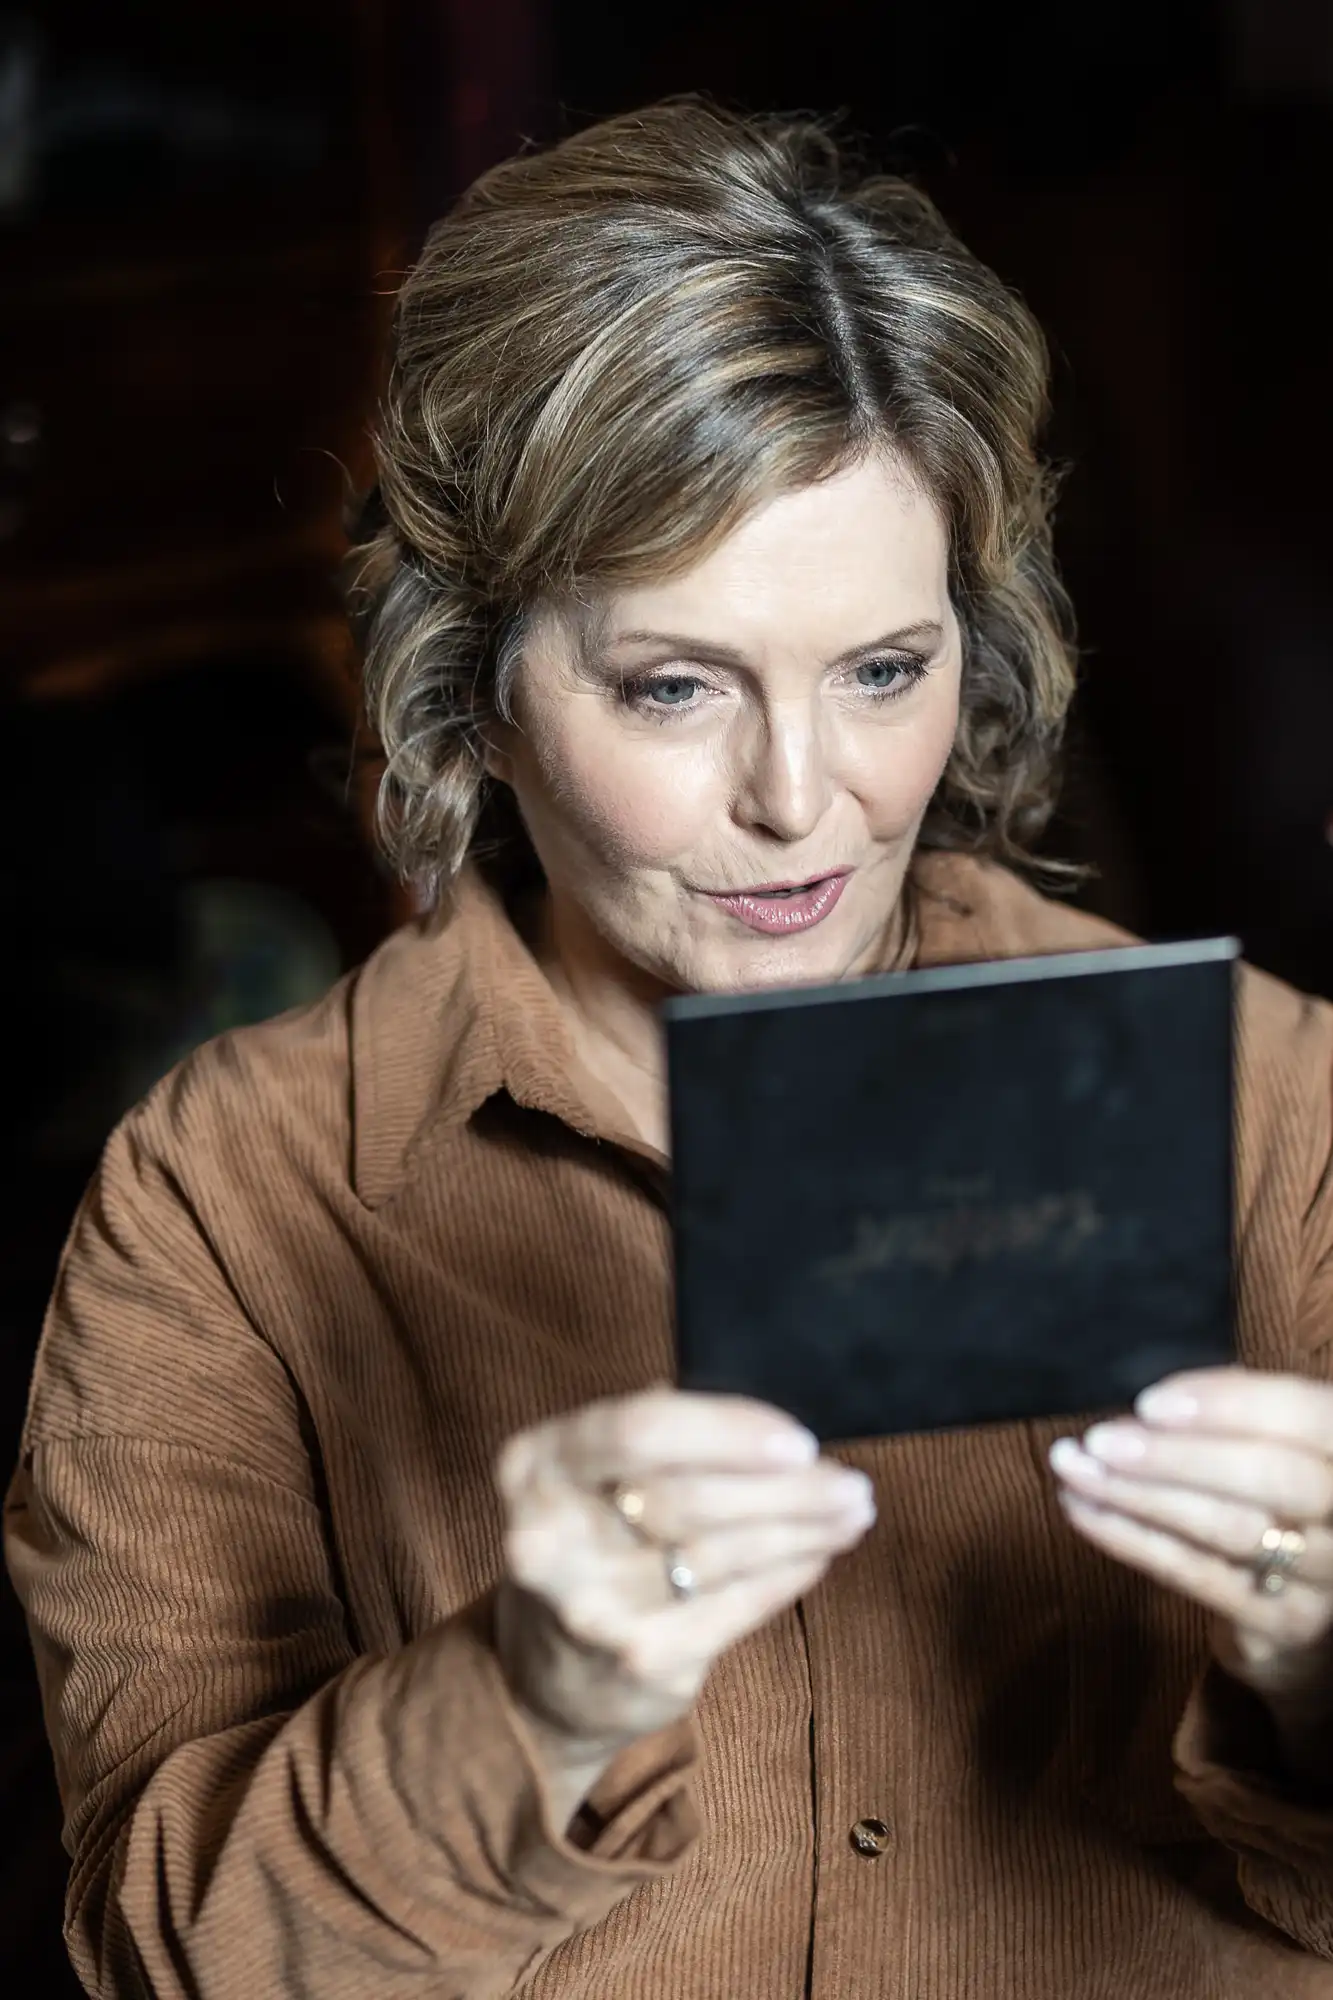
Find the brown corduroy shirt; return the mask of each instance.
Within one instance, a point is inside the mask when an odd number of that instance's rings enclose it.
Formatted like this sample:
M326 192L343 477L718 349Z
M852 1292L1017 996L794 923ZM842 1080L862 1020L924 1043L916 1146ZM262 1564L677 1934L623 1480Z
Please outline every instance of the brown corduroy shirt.
M1258 1705L1209 1666L1206 1614L1079 1542L1057 1511L1045 1449L1071 1420L864 1443L839 1453L874 1476L879 1522L809 1598L721 1660L691 1721L626 1753L605 1776L579 1840L549 1822L533 1761L488 1642L502 1521L490 1471L501 1440L538 1419L672 1374L665 1166L620 1141L577 1077L553 995L497 903L474 881L447 923L406 928L313 1008L215 1041L185 1062L119 1127L73 1229L47 1324L7 1520L9 1562L31 1619L73 1855L69 1937L90 1991L189 2000L471 2000L523 1989L536 2000L851 2000L1286 2000L1333 1995L1333 1816L1283 1778ZM1238 1132L1241 1350L1250 1365L1329 1376L1333 1323L1333 1010L1248 973L1242 1007ZM1120 934L1040 898L999 869L927 859L919 963L1110 945ZM850 1829L867 1816L888 1828L879 1854L858 1853Z

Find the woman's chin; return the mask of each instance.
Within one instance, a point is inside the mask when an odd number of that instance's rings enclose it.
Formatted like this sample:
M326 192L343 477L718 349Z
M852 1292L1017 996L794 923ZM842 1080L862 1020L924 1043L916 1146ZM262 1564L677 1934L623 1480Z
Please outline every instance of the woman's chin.
M861 955L849 950L846 939L818 940L808 936L794 939L750 937L744 940L744 948L725 949L713 943L692 955L689 965L682 968L679 990L703 993L720 993L775 990L797 986L831 984L846 978L860 967Z

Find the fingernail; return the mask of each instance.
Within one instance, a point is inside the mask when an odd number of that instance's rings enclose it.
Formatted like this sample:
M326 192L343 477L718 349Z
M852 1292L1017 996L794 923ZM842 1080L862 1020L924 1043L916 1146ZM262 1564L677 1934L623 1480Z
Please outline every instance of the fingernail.
M794 1464L809 1463L818 1456L819 1448L817 1439L807 1429L793 1428L770 1434L766 1442L765 1449L767 1455L783 1463Z
M1105 1469L1095 1460L1091 1461L1073 1437L1063 1437L1053 1443L1048 1454L1050 1463L1057 1472L1071 1472L1087 1477L1101 1477Z
M1185 1422L1197 1416L1199 1407L1197 1398L1187 1391L1175 1387L1158 1385L1145 1390L1136 1399L1134 1404L1135 1412L1146 1420L1166 1423Z
M1124 1430L1114 1424L1099 1424L1093 1426L1083 1437L1083 1448L1097 1458L1113 1463L1127 1463L1140 1459L1146 1451L1146 1441L1135 1432Z

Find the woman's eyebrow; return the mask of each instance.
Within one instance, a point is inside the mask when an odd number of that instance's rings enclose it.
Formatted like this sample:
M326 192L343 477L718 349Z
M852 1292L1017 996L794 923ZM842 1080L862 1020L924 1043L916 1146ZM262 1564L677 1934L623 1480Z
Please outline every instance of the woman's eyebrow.
M740 650L690 634L649 629L632 629L604 639L601 650L609 652L632 646L649 646L669 654L682 656L705 663L744 669L748 662ZM899 649L912 645L938 645L943 637L943 626L937 619L923 619L849 648L826 664L841 666L881 651Z

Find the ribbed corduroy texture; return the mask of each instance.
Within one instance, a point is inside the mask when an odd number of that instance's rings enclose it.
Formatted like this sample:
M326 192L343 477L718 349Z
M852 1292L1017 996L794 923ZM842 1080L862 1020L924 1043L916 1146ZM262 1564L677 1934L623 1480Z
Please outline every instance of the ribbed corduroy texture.
M403 931L313 1010L218 1041L192 1058L119 1128L74 1229L47 1324L8 1522L9 1564L29 1610L69 1821L72 1952L92 1992L188 2000L478 2000L522 1987L537 2000L850 2000L1290 2000L1333 1995L1333 1815L1299 1805L1273 1768L1257 1708L1210 1674L1204 1615L1078 1542L1054 1506L1045 1446L1068 1422L890 1441L844 1452L875 1477L879 1523L808 1601L723 1659L692 1722L618 1760L595 1799L602 1830L587 1851L548 1826L528 1752L489 1647L489 1598L501 1554L491 1464L502 1439L543 1416L671 1374L668 1247L659 1173L619 1144L568 1062L554 999L502 914L472 882L447 928ZM1333 1311L1333 1010L1246 976L1238 1137L1242 1348L1251 1364L1329 1375ZM926 862L921 962L1085 948L1119 937L975 863ZM862 1815L888 1823L888 1851L862 1859L848 1837Z

